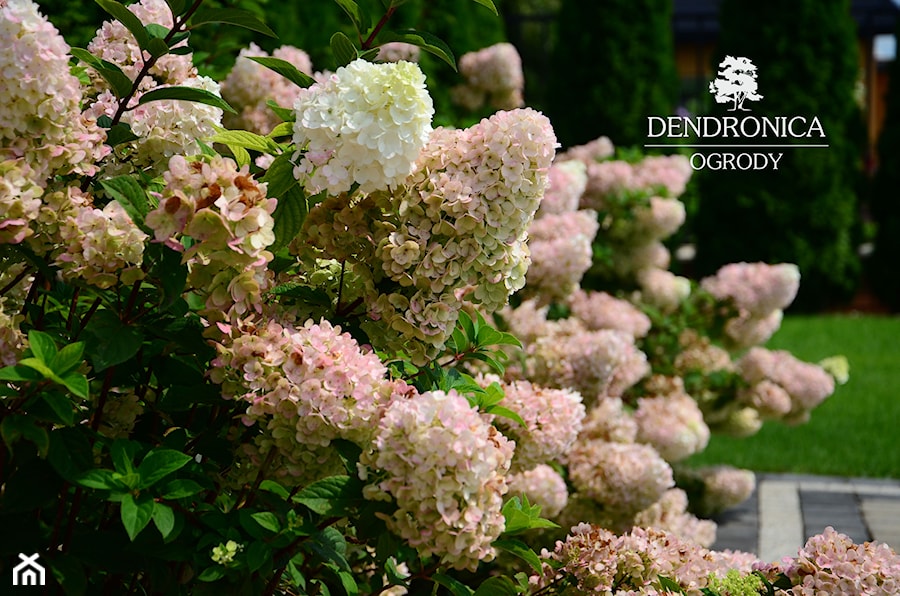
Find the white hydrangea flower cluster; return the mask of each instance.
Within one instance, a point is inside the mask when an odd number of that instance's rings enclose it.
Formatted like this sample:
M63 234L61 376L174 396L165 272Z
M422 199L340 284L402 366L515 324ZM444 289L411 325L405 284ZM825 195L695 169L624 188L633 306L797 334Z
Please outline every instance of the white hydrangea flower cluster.
M4 80L3 100L0 104L0 161L23 160L18 174L28 176L33 184L44 187L52 176L72 173L93 175L97 169L95 164L110 151L105 144L105 132L90 118L81 115L82 91L78 80L69 70L69 47L53 25L39 13L38 6L30 0L9 0L0 4L0 37L3 41L3 50L0 54L0 69ZM4 193L14 193L9 198L3 197L3 203L13 202L20 192L24 194L20 200L27 204L31 194L29 186L20 181L5 185ZM16 209L26 216L32 211L20 204ZM8 219L4 213L0 221Z
M491 560L495 554L492 543L504 529L505 522L501 510L507 487L506 478L515 445L483 419L464 397L454 392L430 391L406 400L397 400L391 403L379 424L373 452L363 454L362 463L379 471L371 474L373 482L363 490L368 499L393 498L398 506L397 511L386 519L389 528L425 556L434 555L453 568L474 570L481 560Z
M100 58L117 65L133 82L145 65L145 58L135 38L119 20L105 21L87 47L88 51ZM191 54L168 54L158 59L148 73L152 76L141 81L139 91L146 91L160 83L167 85L179 85L198 74L193 64ZM165 0L141 0L128 6L128 8L144 25L157 24L170 30L174 25L171 9ZM97 95L108 89L108 84L98 75L92 74L92 82ZM187 41L179 43L176 47L187 46Z
M82 279L87 283L105 289L118 283L131 284L145 277L142 268L144 244L148 237L132 220L123 207L117 201L111 201L102 210L88 205L81 208L61 223L60 236L66 250L57 256L56 261L63 280Z
M20 329L20 323L25 318L17 313L9 312L4 305L4 301L0 301L0 367L11 366L15 365L21 356L26 346L26 340L25 336Z
M752 471L725 465L719 465L693 469L690 474L701 481L703 486L702 494L696 508L707 516L715 515L741 503L750 497L756 487L756 477Z
M554 468L546 464L540 464L529 470L510 474L507 479L509 490L509 496L518 496L523 495L530 503L541 507L541 516L547 518L554 518L560 514L568 503L568 491L565 481Z
M544 463L555 460L567 452L578 436L585 414L585 409L578 392L564 389L549 389L534 385L527 381L519 381L503 385L505 396L502 404L519 415L525 423L524 427L507 418L497 417L493 422L504 434L516 443L512 466L513 471L527 470Z
M146 225L154 231L154 240L184 253L183 260L189 264L189 284L206 299L206 308L200 312L211 323L230 321L260 309L262 293L270 283L270 274L266 266L273 256L266 248L274 241L274 221L272 217L277 201L266 197L266 184L257 182L249 173L248 165L239 170L233 160L216 156L208 161L187 161L183 156L173 156L169 162L169 168L164 175L166 186L160 197L159 207L146 215ZM182 236L190 236L195 242L185 251Z
M641 300L667 313L675 311L691 294L691 287L690 280L682 276L678 276L671 272L657 267L648 267L640 270L637 274L637 281L640 288L640 296Z
M569 160L563 161L557 160L552 164L548 174L548 185L544 197L541 202L537 217L553 213L558 214L578 210L580 199L585 190L587 183L587 172L586 165L580 160Z
M713 276L701 280L701 287L718 299L732 303L737 309L737 315L726 323L725 332L737 348L745 348L764 343L780 328L784 308L791 304L799 290L800 272L796 265L784 263L775 265L742 262L725 265Z
M355 183L363 194L397 186L413 171L413 164L428 140L434 111L431 98L426 89L424 75L416 64L408 62L374 64L363 60L357 60L339 69L324 82L301 90L293 106L297 115L293 139L297 147L294 174L311 195L326 190L333 195L349 191Z
M42 204L41 197L43 190L35 181L34 173L23 159L11 159L0 162L0 244L19 244L27 237L34 233L29 224L37 218Z
M528 247L531 254L531 261L526 278L527 285L524 290L527 295L537 295L541 300L562 301L578 287L582 278L592 264L592 243L599 229L596 212L588 210L583 210L554 214L548 214L536 219L529 228L529 238Z
M639 398L634 417L638 427L637 441L651 445L667 462L677 462L705 449L710 437L710 431L704 420L703 414L694 399L684 392L658 396Z
M101 435L112 439L121 438L126 439L130 437L137 419L144 411L144 407L139 397L132 391L124 393L112 391L107 394L107 399L103 406L103 415L98 430ZM99 398L94 396L95 408Z
M269 99L282 107L292 108L302 89L277 73L249 59L251 57L268 57L268 53L258 47L254 42L249 47L241 50L234 66L221 85L222 97L238 111L238 115L226 114L224 118L225 126L229 129L241 129L260 134L269 134L281 120L266 103ZM305 51L291 46L282 46L273 51L272 56L289 62L301 72L309 75L313 73L311 59Z
M477 51L463 54L459 60L459 71L465 79L465 84L451 89L451 95L454 102L469 110L478 110L486 103L492 108L498 110L511 110L523 106L524 77L521 58L513 44L502 42Z
M666 491L674 486L673 472L668 463L649 445L633 443L617 443L594 439L577 441L567 455L569 478L579 493L598 501L609 514L626 518L634 515L658 501Z
M588 414L580 434L581 440L601 440L609 442L626 443L634 443L637 439L638 428L633 416L625 409L623 401L617 397L601 397Z

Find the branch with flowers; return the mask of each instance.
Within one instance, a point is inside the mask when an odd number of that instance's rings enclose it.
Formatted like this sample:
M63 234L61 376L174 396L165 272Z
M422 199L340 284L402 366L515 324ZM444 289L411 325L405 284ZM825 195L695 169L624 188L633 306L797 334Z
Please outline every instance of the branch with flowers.
M568 285L542 283L556 222L537 211L551 209L557 143L548 119L528 108L499 112L466 129L432 128L433 107L422 73L401 45L380 53L379 44L405 42L454 62L448 47L425 32L389 29L403 1L385 1L375 16L353 0L337 0L358 32L356 41L338 33L331 39L338 71L317 74L302 49L244 50L222 85L196 73L188 41L209 23L231 24L267 35L271 30L249 13L174 0L97 1L111 16L85 50L70 48L30 0L0 0L0 32L6 48L0 63L9 99L0 110L0 505L2 553L37 552L63 593L414 594L448 591L456 595L567 593L602 586L614 566L608 590L700 590L723 595L740 585L788 585L826 570L768 568L752 575L749 555L718 555L675 537L675 529L635 530L618 536L584 522L597 511L648 526L685 506L661 453L675 460L687 449L655 439L670 417L697 429L704 419L679 395L680 417L628 402L651 362L639 348L652 339L648 316L613 298L578 297L568 309L623 314L629 333L529 317L542 309L541 288L554 288L554 301L576 295L576 272L591 266L583 250L564 265ZM742 368L807 405L818 398L794 395L790 374L750 351ZM593 215L575 215L572 243L593 237L601 226ZM876 577L887 577L892 555L878 549L864 552ZM573 529L554 551L539 551L559 527ZM530 299L513 311L507 301L520 290ZM709 293L730 292L725 274ZM761 314L731 295L751 320ZM498 312L514 334L494 328Z

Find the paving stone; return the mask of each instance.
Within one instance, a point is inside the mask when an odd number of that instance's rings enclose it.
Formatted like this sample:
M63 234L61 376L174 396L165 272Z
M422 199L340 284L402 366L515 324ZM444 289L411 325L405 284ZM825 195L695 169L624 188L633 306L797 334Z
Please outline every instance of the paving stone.
M864 519L871 533L872 539L889 544L895 551L900 552L900 499L878 498L863 498L860 505Z

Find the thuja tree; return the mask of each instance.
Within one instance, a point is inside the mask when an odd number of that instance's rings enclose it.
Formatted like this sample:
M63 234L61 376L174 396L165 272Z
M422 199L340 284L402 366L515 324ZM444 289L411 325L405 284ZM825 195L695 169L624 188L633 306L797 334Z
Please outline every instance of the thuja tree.
M891 86L888 97L885 123L879 140L878 155L880 165L874 181L871 202L872 208L878 227L875 251L871 259L871 282L877 293L894 309L900 309L900 282L895 274L897 261L900 256L900 202L896 190L900 181L900 170L896 167L900 160L900 59L895 59L891 71ZM898 22L898 35L900 35L900 22Z
M857 77L857 55L853 23L847 0L805 1L795 3L791 12L780 10L775 0L752 4L729 0L722 3L720 17L721 35L715 63L727 55L747 57L757 66L758 88L764 99L748 104L754 116L818 116L828 139L776 139L780 143L827 142L828 148L785 148L777 170L751 171L703 171L698 178L701 201L696 225L699 273L710 273L729 261L796 262L804 279L796 305L810 308L847 297L854 290L860 266L854 248L853 236L857 219L857 200L854 189L860 165L861 120L852 94ZM715 105L712 114L724 116L731 104Z
M553 59L554 66L551 86L555 91L549 98L547 109L562 144L566 146L587 142L601 135L609 136L622 146L642 144L646 133L646 115L667 115L675 108L677 93L677 83L670 21L672 8L671 0L612 0L604 2L587 3L576 0L563 0L559 13L557 43Z

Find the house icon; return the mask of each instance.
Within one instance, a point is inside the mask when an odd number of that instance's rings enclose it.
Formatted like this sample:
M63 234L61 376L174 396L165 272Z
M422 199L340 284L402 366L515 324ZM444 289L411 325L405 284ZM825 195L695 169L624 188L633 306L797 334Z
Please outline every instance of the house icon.
M19 553L19 557L21 561L13 570L13 586L45 586L45 568L36 562L39 556L38 552L29 556Z

